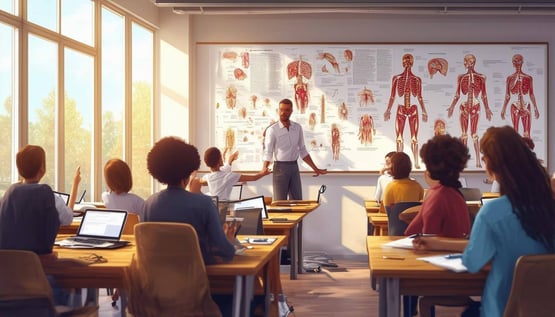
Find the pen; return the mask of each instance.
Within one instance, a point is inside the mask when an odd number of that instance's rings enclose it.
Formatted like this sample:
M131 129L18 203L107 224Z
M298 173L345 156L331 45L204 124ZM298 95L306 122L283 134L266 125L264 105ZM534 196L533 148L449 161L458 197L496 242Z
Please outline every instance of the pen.
M462 258L462 254L449 254L444 257L447 259L455 259Z
M398 260L402 260L406 259L404 257L396 256L388 256L384 255L383 258L384 259Z

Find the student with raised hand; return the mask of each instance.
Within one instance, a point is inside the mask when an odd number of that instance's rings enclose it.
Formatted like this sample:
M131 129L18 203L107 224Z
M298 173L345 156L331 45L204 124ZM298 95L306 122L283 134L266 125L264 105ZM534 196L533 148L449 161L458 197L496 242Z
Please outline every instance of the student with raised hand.
M459 139L448 135L437 135L424 144L420 151L420 156L426 167L424 178L429 187L426 199L424 200L420 210L405 231L406 236L419 233L434 234L445 237L464 238L470 233L470 218L465 199L459 190L462 186L459 180L460 173L464 170L470 157L468 149Z
M122 209L139 215L139 219L143 220L144 199L135 194L130 193L133 185L132 173L127 163L120 159L114 158L107 161L104 167L104 176L108 191L102 193L102 200L107 208L118 209Z
M144 221L163 222L179 222L191 224L195 229L199 239L199 243L205 264L212 264L223 261L231 261L235 253L235 249L232 243L235 239L236 228L225 225L223 231L221 225L218 211L210 197L198 193L187 191L186 188L191 178L191 174L200 167L200 156L196 147L176 137L165 137L156 142L147 156L147 167L150 174L158 181L163 184L167 184L167 188L150 196L145 202L144 213Z
M238 151L231 154L228 160L228 164L229 168L224 168L224 164L222 154L218 148L214 147L209 147L204 154L204 161L211 171L209 174L204 175L200 181L202 185L207 185L212 196L217 196L221 200L228 200L232 189L233 185L240 182L256 181L272 172L268 170L264 170L252 175L235 173L231 169L231 165L238 157Z
M512 284L515 263L520 256L555 252L555 201L552 196L549 175L531 150L527 147L522 138L512 127L490 127L479 142L487 175L500 182L501 196L482 207L476 217L469 240L449 240L438 237L416 238L413 243L416 250L438 250L463 252L462 260L469 272L477 272L489 263L491 266L482 295L481 316L498 317L503 315Z

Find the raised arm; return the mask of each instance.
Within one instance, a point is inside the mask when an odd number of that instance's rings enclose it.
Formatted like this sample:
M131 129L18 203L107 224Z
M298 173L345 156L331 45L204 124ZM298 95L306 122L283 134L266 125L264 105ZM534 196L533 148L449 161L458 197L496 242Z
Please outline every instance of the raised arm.
M68 206L72 211L74 208L75 202L77 197L77 193L80 181L81 181L80 169L79 165L76 169L72 185L68 204Z

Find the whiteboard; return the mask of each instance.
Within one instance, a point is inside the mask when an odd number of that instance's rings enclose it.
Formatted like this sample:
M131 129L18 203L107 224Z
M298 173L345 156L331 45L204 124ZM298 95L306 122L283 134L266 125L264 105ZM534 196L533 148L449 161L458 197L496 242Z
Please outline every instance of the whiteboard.
M511 109L517 95L523 96L524 108L513 108L525 113L530 104L530 136L535 144L535 151L539 159L547 160L547 53L548 43L419 43L397 44L361 43L197 43L197 58L195 79L197 99L204 117L197 125L197 139L200 153L210 146L241 152L233 168L242 171L259 171L262 166L262 133L267 126L278 119L277 112L279 100L286 98L293 100L294 110L291 119L303 126L306 147L317 166L332 172L376 172L383 167L385 153L401 149L413 159L413 171L426 170L417 153L422 145L436 133L445 133L462 138L464 128L471 157L465 171L482 171L479 154L472 136L480 138L488 127L506 125L517 127L521 135L525 133L522 117L511 118ZM516 53L523 57L522 72L532 80L523 85L515 85L515 70L512 59ZM469 53L475 57L474 76L466 76L465 58ZM412 58L411 74L407 75L402 59L408 53ZM508 86L512 89L503 120L501 114ZM426 122L418 96L419 90L427 115ZM537 119L530 96L532 91L538 111ZM392 103L390 118L386 121L386 112L391 99ZM485 101L492 112L491 120L487 119ZM468 109L476 116L460 117ZM479 105L472 110L463 106L467 104ZM300 170L309 171L309 166L303 163ZM452 115L448 116L448 109L453 105ZM469 88L474 92L469 99ZM460 99L454 103L457 93Z

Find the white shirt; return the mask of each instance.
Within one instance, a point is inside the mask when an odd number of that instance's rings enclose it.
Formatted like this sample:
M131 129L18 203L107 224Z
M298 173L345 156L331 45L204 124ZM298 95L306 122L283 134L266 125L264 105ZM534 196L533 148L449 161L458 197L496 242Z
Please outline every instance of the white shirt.
M218 196L218 200L229 200L229 198L233 185L239 181L241 174L231 172L231 169L219 170L221 171L212 172L203 176L203 179L207 182L210 194L210 195L214 196Z
M387 186L393 179L393 177L388 173L386 172L378 178L377 183L375 194L375 197L376 201L381 202L383 198L383 194Z
M55 203L56 210L57 210L61 226L62 225L68 225L72 223L73 219L73 212L66 204L64 200L60 197L56 195L54 195Z
M304 142L304 137L302 127L297 122L290 121L290 126L288 130L281 122L278 122L269 127L266 132L265 143L263 157L264 161L296 161L299 157L303 158L309 155Z
M102 200L107 208L115 209L119 209L128 211L129 213L133 213L138 215L140 220L144 219L143 216L144 203L144 199L135 194L131 193L127 193L117 194L113 192L102 192Z

